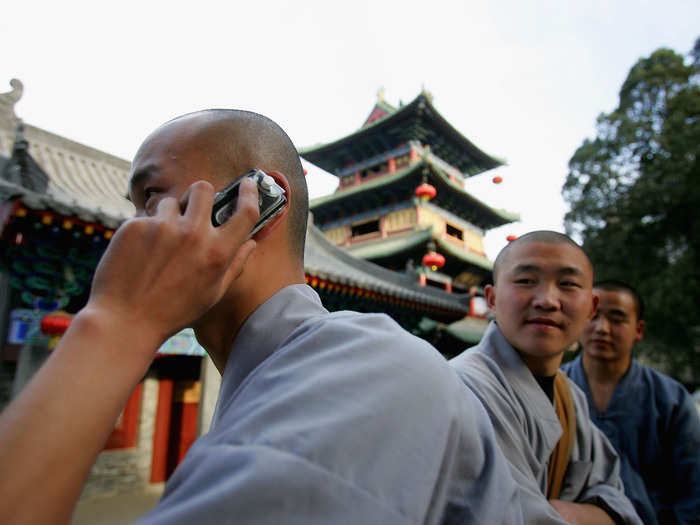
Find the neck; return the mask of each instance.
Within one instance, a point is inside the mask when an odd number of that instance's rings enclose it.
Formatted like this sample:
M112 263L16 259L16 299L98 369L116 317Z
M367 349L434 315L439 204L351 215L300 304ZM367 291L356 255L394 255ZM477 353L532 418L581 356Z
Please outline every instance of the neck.
M226 308L227 304L220 303L211 309L193 325L198 342L203 346L219 371L223 375L231 349L240 328L252 311L245 312L238 308Z
M602 360L591 358L587 353L582 352L582 364L588 380L601 384L617 384L625 374L629 368L631 360L629 356L625 359L611 360Z
M284 265L276 270L249 260L251 270L245 269L222 299L194 324L195 333L200 344L204 347L219 371L223 375L234 342L240 329L251 313L281 289L289 285L305 283L304 268L300 264L293 268L285 269ZM266 278L259 278L263 274Z
M558 369L561 363L563 356L563 351L558 354L546 357L534 357L518 351L518 353L525 364L532 374L539 376L543 376L550 377L556 375Z

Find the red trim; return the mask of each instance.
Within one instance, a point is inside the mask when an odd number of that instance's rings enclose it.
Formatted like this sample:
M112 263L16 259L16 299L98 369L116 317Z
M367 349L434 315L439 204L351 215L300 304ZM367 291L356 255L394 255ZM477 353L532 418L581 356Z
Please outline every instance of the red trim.
M13 214L8 223L18 216L16 211L25 210L26 215L20 217L30 220L35 223L41 223L45 225L51 225L55 223L64 229L82 228L83 232L87 235L92 235L96 234L103 235L108 239L110 239L115 230L96 222L90 222L81 220L73 216L61 214L51 210L33 210L25 207L18 201L14 201L17 205L13 210Z
M379 220L379 227L380 235L383 239L387 237L386 224L386 216L382 215Z
M16 213L20 206L19 198L10 201L6 201L0 204L0 238L2 237L6 227L11 223Z

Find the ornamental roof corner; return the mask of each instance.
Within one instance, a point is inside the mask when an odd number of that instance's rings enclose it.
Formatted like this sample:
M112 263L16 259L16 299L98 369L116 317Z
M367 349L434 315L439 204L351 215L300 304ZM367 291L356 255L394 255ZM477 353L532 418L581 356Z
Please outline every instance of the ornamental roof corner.
M424 90L412 101L395 109L382 100L378 100L364 125L357 130L332 142L300 149L299 154L308 161L335 175L345 167L382 153L411 140L417 140L424 146L430 146L433 152L446 162L458 169L466 176L472 176L504 164L503 160L488 154L476 146L448 122L437 110L432 103L432 95Z
M0 93L0 157L3 170L0 179L0 198L5 199L12 195L19 196L31 207L37 206L64 210L68 204L68 214L72 210L104 224L113 227L134 214L133 205L125 198L131 162L23 122L16 114L14 108L22 96L23 86L21 80L11 79L12 92Z
M14 78L9 81L12 90L8 92L0 93L0 122L4 122L11 125L14 127L18 120L14 108L15 104L21 99L23 92L23 83L18 79Z

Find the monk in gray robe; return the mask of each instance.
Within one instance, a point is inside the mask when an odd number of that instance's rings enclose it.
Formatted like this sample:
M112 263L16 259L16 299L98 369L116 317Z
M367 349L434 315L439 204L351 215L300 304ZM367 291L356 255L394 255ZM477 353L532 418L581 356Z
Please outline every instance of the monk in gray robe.
M303 258L308 208L307 188L298 153L282 129L264 116L242 111L212 110L182 116L161 126L141 146L133 162L129 193L138 215L119 228L97 270L89 300L42 369L0 417L0 523L67 524L83 482L136 383L143 377L158 347L171 333L190 325L224 377L211 431L195 443L168 483L160 504L140 522L146 525L234 524L288 524L407 525L523 523L517 489L484 409L433 347L408 333L386 315L326 311L314 290L305 283ZM280 187L288 200L282 211L249 239L259 212L257 187L248 177L241 183L236 212L217 228L212 223L213 194L255 167L265 172L260 189Z
M593 268L585 253L567 236L554 232L540 231L524 235L505 247L494 263L494 284L485 287L487 301L496 320L490 324L481 342L452 360L451 364L471 390L479 397L489 413L500 445L510 464L511 471L519 486L524 518L527 523L539 524L586 523L641 523L632 505L624 494L619 472L619 459L605 436L590 421L585 395L558 370L565 350L578 339L586 323L595 314L598 298L592 294Z

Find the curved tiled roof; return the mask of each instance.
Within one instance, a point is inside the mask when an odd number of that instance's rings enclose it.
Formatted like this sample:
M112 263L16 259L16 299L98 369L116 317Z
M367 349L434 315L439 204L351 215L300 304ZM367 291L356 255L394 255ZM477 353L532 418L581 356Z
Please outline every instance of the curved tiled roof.
M425 145L430 145L439 157L460 170L466 175L471 176L504 164L502 160L487 154L476 146L451 125L433 106L430 98L425 93L421 93L411 102L346 136L329 143L300 149L300 155L310 162L333 174L351 163L357 163L364 159L391 149L404 142L416 139Z
M310 207L314 213L325 213L326 209L334 209L342 203L350 202L350 198L363 199L367 196L376 194L379 190L403 183L408 184L404 189L408 196L413 196L413 192L417 183L411 178L420 177L425 173L432 175L429 180L437 184L438 194L436 202L443 200L448 196L454 201L452 212L466 220L486 229L519 220L520 215L492 207L472 195L460 185L452 181L447 173L439 167L437 163L432 161L432 154L427 154L418 162L394 173L389 173L345 189L338 189L334 193L314 199L310 203ZM319 224L323 224L323 219L319 219ZM422 170L428 168L428 173Z
M420 286L415 276L386 269L373 263L354 257L330 242L310 220L307 231L304 266L307 274L338 283L365 289L394 297L453 311L465 315L469 311L467 298L457 294L452 294L435 288Z
M25 206L32 209L50 209L62 215L76 217L87 222L99 222L112 229L135 213L132 204L125 198L130 165L127 161L29 125L24 125L24 138L28 143L28 156L24 169L38 180L48 176L48 186L45 192L26 188L12 180L0 178L0 199L4 200L19 196ZM305 252L305 272L310 276L461 314L468 313L468 304L462 296L419 285L415 276L388 270L373 263L352 256L328 241L321 231L309 221ZM20 122L14 114L13 106L18 98L15 92L0 94L0 172L5 173L9 163L16 162L11 156L16 139L17 126Z
M130 168L130 162L28 124L23 124L23 138L28 142L28 153L48 179L48 186L45 193L35 195L19 192L29 207L47 207L62 212L54 207L73 209L87 218L111 227L135 214L133 205L125 198ZM14 105L21 95L21 82L12 79L13 92L0 93L0 154L11 158L14 145L17 139L18 126L21 122L14 113ZM14 189L5 182L0 189L5 196Z

